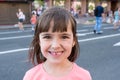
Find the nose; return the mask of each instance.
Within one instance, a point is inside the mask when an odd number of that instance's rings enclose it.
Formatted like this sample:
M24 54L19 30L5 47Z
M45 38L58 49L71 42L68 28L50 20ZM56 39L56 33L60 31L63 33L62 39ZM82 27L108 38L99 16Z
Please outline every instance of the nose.
M52 39L51 47L52 49L56 49L60 48L60 44L61 46L60 41L59 39L54 39L53 41Z

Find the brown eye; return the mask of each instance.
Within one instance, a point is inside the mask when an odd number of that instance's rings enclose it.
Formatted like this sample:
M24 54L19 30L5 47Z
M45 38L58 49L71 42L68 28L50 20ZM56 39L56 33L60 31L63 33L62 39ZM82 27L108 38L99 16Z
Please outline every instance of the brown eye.
M43 36L43 39L51 39L51 36L50 36L46 35L48 36Z
M62 39L68 39L70 37L66 36L62 36Z

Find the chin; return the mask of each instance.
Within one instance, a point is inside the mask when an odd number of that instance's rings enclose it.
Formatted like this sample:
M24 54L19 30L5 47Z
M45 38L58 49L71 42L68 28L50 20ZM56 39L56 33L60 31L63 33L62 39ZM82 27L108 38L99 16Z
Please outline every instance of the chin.
M58 64L64 62L64 60L62 60L56 59L58 60L53 59L48 61L51 62L53 64Z

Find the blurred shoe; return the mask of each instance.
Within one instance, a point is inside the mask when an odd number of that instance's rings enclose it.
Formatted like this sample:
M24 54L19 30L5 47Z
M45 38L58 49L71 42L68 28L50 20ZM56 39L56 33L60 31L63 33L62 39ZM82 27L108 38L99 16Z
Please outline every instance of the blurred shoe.
M15 24L14 27L18 27L18 24Z
M32 31L34 31L34 28L32 28Z
M96 32L96 34L102 34L104 32L102 31L98 31L100 32Z
M96 33L96 30L93 30L94 34Z

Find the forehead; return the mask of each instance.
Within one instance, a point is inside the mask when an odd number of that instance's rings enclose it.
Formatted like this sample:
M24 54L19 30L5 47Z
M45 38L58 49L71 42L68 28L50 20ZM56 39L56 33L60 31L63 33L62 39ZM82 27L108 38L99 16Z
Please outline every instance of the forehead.
M50 23L50 25L48 31L53 32L63 32L72 31L72 27L70 21L69 21L66 23L61 22L60 24L58 23L54 23L57 22L52 20ZM57 24L57 25L56 26L56 24Z

